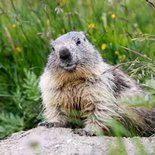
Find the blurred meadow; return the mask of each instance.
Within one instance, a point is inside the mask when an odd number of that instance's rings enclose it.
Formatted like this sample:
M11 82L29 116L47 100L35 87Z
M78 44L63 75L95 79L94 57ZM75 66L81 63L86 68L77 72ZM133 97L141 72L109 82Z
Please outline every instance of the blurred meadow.
M53 40L65 33L73 30L86 32L87 36L100 52L106 61L111 64L121 64L121 66L125 71L127 73L147 88L151 95L146 99L134 99L131 103L150 107L155 106L155 80L153 80L155 77L155 10L154 6L143 0L76 0L1 0L0 3L0 139L2 139L17 131L29 129L36 126L39 122L43 120L40 93L38 86L39 77L44 69L50 49L49 43Z

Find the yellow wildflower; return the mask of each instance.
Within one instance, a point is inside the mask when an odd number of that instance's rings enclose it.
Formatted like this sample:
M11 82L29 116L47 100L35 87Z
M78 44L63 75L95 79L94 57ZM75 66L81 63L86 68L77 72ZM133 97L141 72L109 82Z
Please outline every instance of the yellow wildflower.
M16 24L12 24L12 28L16 28Z
M93 22L89 24L88 28L93 29L95 28L95 22L94 24Z
M67 0L60 0L60 3L62 6L66 4L67 2Z
M15 50L18 54L19 53L23 51L22 47L16 47Z
M104 42L101 46L101 49L104 50L108 47L107 46Z
M116 14L114 12L111 16L112 19L115 19L116 18Z

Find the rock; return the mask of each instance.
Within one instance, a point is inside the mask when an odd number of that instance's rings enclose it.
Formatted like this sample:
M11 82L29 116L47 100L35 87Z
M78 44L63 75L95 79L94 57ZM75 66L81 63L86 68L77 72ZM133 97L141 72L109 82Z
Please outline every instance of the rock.
M109 137L105 136L91 137L81 136L74 134L73 134L71 129L63 128L50 128L50 129L43 127L39 127L35 128L28 131L24 131L13 134L11 137L5 140L1 140L0 143L0 154L7 155L65 155L71 154L74 155L95 155L118 154L124 154L126 150L126 152L130 155L134 155L134 154L138 155L146 153L151 154L155 154L155 137L151 137L145 138L144 137L140 138L139 137L127 138Z

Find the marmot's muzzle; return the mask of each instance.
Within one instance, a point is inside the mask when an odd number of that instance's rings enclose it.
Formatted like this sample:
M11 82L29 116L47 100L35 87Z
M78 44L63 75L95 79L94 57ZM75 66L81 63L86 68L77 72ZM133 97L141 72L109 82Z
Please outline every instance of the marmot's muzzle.
M72 61L72 56L69 50L70 49L68 49L65 47L64 47L60 49L59 52L59 57L62 64L61 63L61 68L62 66L65 70L69 71L71 71L75 70L76 66Z
M59 52L59 56L61 61L64 62L70 62L72 59L70 51L66 48L61 48Z

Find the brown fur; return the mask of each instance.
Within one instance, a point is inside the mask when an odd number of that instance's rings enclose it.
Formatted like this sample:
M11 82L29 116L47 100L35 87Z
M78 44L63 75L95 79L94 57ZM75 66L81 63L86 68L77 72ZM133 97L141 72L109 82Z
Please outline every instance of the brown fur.
M43 101L45 108L45 117L48 122L60 122L65 126L67 125L67 121L68 117L72 117L74 115L74 117L80 117L75 115L76 111L79 111L83 114L80 114L81 120L84 122L86 131L90 130L109 132L109 127L107 126L108 122L114 118L123 121L125 117L130 119L138 125L139 123L139 127L143 123L137 114L133 114L129 109L119 104L117 99L123 97L127 95L132 95L133 91L141 92L141 88L136 85L135 81L131 79L120 71L116 69L117 74L121 74L121 78L123 79L125 83L128 83L128 86L124 85L118 87L123 87L119 90L115 91L120 93L118 94L116 99L114 93L115 95L114 87L117 87L113 81L107 77L111 77L111 73L104 73L104 76L92 74L89 78L85 78L81 75L79 79L78 76L73 77L69 76L67 80L67 74L64 80L60 75L56 75L50 76L50 72L46 71L41 78L41 85L42 89ZM123 91L121 92L118 91Z

